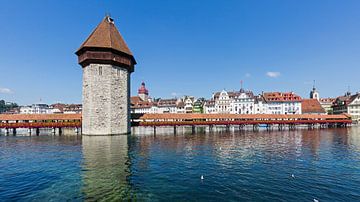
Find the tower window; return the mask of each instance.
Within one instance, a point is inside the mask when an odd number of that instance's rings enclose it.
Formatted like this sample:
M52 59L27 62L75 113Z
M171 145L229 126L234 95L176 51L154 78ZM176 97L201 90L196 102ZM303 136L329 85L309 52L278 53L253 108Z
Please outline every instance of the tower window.
M99 74L101 77L102 73L102 66L99 66Z

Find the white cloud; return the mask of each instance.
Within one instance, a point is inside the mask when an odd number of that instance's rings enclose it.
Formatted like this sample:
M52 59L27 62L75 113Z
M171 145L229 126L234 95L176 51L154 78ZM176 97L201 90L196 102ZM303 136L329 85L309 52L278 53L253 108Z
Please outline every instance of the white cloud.
M3 94L11 94L12 92L10 89L6 88L4 88L0 87L0 93Z
M270 71L266 73L267 76L272 78L276 78L280 76L281 75L280 72L272 72Z
M246 73L245 76L246 77L248 78L252 76L251 75L250 73Z
M178 95L178 93L174 92L172 93L171 94L172 97L177 97Z

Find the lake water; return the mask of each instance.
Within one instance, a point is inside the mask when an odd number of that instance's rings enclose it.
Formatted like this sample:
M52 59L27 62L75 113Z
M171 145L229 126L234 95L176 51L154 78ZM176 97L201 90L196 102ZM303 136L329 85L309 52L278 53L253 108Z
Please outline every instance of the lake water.
M133 135L127 136L97 137L79 136L56 136L46 135L27 137L10 137L0 136L0 201L115 201L131 199L142 201L292 201L312 201L316 199L320 201L360 201L360 127L333 129L260 132L242 131L219 132L200 131L194 135L186 131L180 131L174 136L172 129L159 131L155 136L145 129L138 129Z

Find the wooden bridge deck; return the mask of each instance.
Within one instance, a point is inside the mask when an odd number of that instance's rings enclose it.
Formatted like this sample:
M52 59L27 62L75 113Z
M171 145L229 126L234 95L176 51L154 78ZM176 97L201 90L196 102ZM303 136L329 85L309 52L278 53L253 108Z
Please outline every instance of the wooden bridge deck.
M137 114L132 116L132 126L139 126L202 126L206 125L210 126L217 125L258 125L262 124L273 125L297 125L304 124L308 125L319 124L340 124L342 125L351 124L351 118L348 114L332 115L313 115L309 114L297 115L283 115L261 114L240 115L234 114L145 114L141 115ZM64 128L68 127L81 128L81 114L4 114L0 114L0 128Z
M310 114L296 115L283 115L261 114L240 115L238 114L144 114L140 119L139 126L184 126L189 125L193 126L202 125L256 125L264 124L269 125L300 125L307 124L305 125L316 124L351 124L352 122L350 116L346 114L334 115L314 115Z

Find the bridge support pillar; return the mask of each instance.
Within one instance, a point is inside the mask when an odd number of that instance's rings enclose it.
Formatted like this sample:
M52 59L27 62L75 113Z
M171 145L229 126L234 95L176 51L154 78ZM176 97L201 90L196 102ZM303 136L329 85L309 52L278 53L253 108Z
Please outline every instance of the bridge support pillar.
M230 125L226 125L226 132L230 132Z
M154 125L153 130L154 135L156 135L156 125L155 127Z
M195 134L196 129L195 125L192 125L192 134Z
M56 128L52 128L52 134L55 135L56 133Z
M60 127L59 126L58 131L59 136L63 135L62 134L62 128Z
M36 128L36 136L39 136L40 134L40 129L38 128Z
M271 124L267 124L266 127L267 131L271 131L272 127Z
M174 131L174 135L176 135L177 131L177 129L176 124L173 129Z
M79 132L79 128L77 126L75 129L75 132L78 136Z
M16 128L13 128L13 136L16 136L17 130L16 132Z
M5 133L7 137L9 134L9 129L7 128L5 128Z
M29 127L28 132L29 136L33 135L32 134L32 129L30 128Z
M253 131L258 131L258 129L259 129L257 124L254 124L253 127Z

